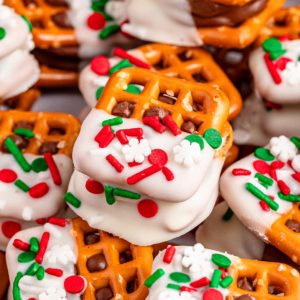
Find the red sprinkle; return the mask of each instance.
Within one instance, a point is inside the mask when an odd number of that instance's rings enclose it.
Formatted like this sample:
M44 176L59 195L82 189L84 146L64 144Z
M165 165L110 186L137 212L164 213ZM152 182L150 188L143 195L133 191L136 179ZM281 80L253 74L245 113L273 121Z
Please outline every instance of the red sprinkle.
M155 165L153 165L127 178L127 183L130 185L136 184L138 182L160 171L161 171L161 166L157 164Z
M132 128L128 129L123 129L123 133L124 132L126 136L138 137L142 137L143 135L143 129L141 128Z
M270 212L270 207L269 206L266 202L261 200L259 203L261 207L263 210L268 212L269 210Z
M152 200L148 199L146 199L138 202L137 207L139 214L145 218L151 218L157 215L159 208L156 202Z
M269 166L265 161L261 160L257 160L253 162L253 166L256 171L262 174L267 174L269 172L270 168Z
M183 292L187 292L192 293L193 292L197 292L197 290L196 289L185 286L181 286L180 291Z
M170 115L168 115L164 117L163 120L166 125L170 130L173 134L175 136L179 135L180 133L181 135L181 130L174 121Z
M118 173L121 173L123 171L124 167L113 155L110 154L106 156L106 160L113 166Z
M135 39L135 37L124 31L123 30L123 25L128 24L129 22L129 20L128 19L124 20L124 21L120 23L120 33L127 38L131 39Z
M163 258L163 262L168 263L166 264L170 264L172 261L174 257L176 250L177 249L173 246L171 245L169 246L168 246L166 250Z
M274 64L276 68L280 69L281 71L285 70L287 63L292 61L293 60L287 57L280 57Z
M174 180L174 175L170 169L166 167L163 167L162 170L163 173L167 180L167 181L171 181Z
M289 195L291 191L290 190L290 189L286 183L282 180L279 180L277 183L280 190L284 195Z
M90 66L91 66L91 70L98 75L103 76L101 75L106 75L109 73L110 67L110 63L108 58L104 56L96 56L96 57L92 59Z
M106 126L102 127L98 134L96 135L95 140L99 145L100 148L105 148L111 143L115 136L110 125L104 125Z
M40 198L47 194L49 190L49 186L46 183L42 182L43 183L39 183L34 186L30 188L29 193L30 196L35 199Z
M166 127L162 124L160 123L159 118L158 116L148 116L143 118L143 123L148 126L155 130L156 131L160 133L163 133L166 129Z
M102 183L99 182L92 179L88 179L86 182L85 186L87 190L91 193L96 194L102 194L104 192L104 188L102 184Z
M50 275L58 277L61 277L63 275L63 271L61 269L53 268L49 268L45 269L45 272Z
M292 40L292 36L287 34L285 35L283 35L277 39L281 42L285 42L286 41Z
M282 109L282 105L277 103L274 103L266 100L264 101L266 108L268 108L277 110L281 110Z
M64 227L66 226L67 222L68 221L64 218L53 217L49 217L48 222L49 223L57 226Z
M222 294L222 293L215 289L209 288L211 289L206 290L203 294L203 298L201 299L206 300L223 300L224 298Z
M224 279L227 275L226 269L222 268L218 268L220 269L222 273L221 278Z
M38 220L37 218L35 222L40 225L45 225L43 224L47 223L47 219L45 218L39 218Z
M13 242L13 246L18 249L22 251L28 251L30 248L30 244L22 241L23 240L17 239L16 238Z
M299 172L292 174L292 177L297 181L300 183L300 172Z
M270 166L271 166L272 169L280 169L284 167L285 163L281 161L275 161L273 162L272 162Z
M277 178L276 169L270 169L269 172L270 177L276 181L277 181Z
M71 294L77 294L82 292L85 286L85 282L83 278L81 276L73 275L65 279L64 283L64 287L67 292Z
M12 221L5 221L4 223L3 221L1 228L4 235L6 237L10 239L11 238L18 232L22 229L21 225L19 223Z
M134 161L135 162L132 162L128 163L129 168L130 167L133 167L141 165L143 163L139 163Z
M153 165L159 164L157 165L163 166L167 164L168 160L168 156L166 152L164 150L160 149L153 149L148 157L148 161Z
M48 232L44 232L42 235L40 242L40 247L38 252L35 258L36 262L38 262L40 265L43 261L44 255L47 249L48 244L50 237L50 233Z
M244 169L240 168L236 168L232 170L232 174L235 176L246 176L251 175L251 171Z
M123 130L119 130L116 132L116 136L121 144L123 145L128 143L128 140L124 131Z
M268 53L267 52L264 56L264 59L271 76L276 84L280 84L282 81L282 80L276 68L270 58L270 54Z
M52 179L55 185L61 185L62 183L62 181L60 173L55 162L51 153L45 153L44 156L44 158L48 166L50 173L52 177Z
M0 181L4 182L5 183L10 183L14 182L17 178L17 174L12 170L8 169L2 169L0 172Z
M95 12L94 11L87 19L87 23L88 27L94 30L99 30L101 29L105 26L106 22L105 18L101 13Z
M190 284L191 287L196 288L201 288L206 286L210 284L210 279L206 277L203 277L191 283Z

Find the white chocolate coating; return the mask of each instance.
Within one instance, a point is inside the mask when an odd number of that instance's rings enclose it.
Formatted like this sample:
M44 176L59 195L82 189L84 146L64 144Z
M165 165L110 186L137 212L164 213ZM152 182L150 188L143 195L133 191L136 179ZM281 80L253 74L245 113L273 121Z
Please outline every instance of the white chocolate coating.
M3 28L6 32L4 37L0 41L0 99L6 99L14 96L26 91L30 87L38 80L40 72L38 64L34 57L29 53L34 47L31 34L28 26L21 16L18 15L10 8L0 4L0 28Z
M225 201L216 206L211 214L204 223L199 226L196 235L196 241L202 244L207 248L223 252L227 252L243 258L255 259L262 260L265 244L259 239L240 222L238 218L234 215L228 220L223 220L223 217L229 207Z

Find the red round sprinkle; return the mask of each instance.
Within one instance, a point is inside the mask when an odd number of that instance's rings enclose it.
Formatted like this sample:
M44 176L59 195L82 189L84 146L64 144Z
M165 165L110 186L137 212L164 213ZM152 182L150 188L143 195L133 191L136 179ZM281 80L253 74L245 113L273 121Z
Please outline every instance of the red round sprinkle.
M85 281L84 280L81 276L73 275L65 279L64 283L64 287L67 292L71 294L76 294L81 293L84 289L85 285Z
M224 298L222 294L222 293L215 289L210 289L206 290L203 294L203 298L201 299L206 300L223 300Z
M49 190L49 186L45 183L41 182L43 183L39 183L34 186L30 188L29 193L29 195L33 198L40 198L47 194Z
M104 56L98 56L94 58L93 59L91 62L91 67L92 71L98 75L107 75L110 69L110 63L108 58Z
M257 160L253 162L253 166L257 172L258 172L262 174L266 174L268 173L270 168L269 167L269 166L265 161L261 160Z
M100 194L104 192L104 188L102 184L101 183L91 179L88 179L85 186L87 190L91 193L96 194Z
M19 223L12 221L7 221L3 223L1 228L3 233L5 237L9 238L9 239L22 229L21 225Z
M87 23L88 27L94 30L98 30L102 29L105 25L106 21L104 16L100 13L96 12L93 12L87 19Z
M151 218L153 217L157 214L159 209L157 204L153 200L147 199L145 200L143 200L138 203L137 207L140 214L142 216L146 218Z
M151 164L155 165L157 164L161 166L167 164L168 160L168 156L166 152L160 149L156 149L152 150L150 155L148 156L148 160Z
M14 182L17 178L17 174L12 170L8 169L4 169L0 171L0 181L7 183L9 183Z

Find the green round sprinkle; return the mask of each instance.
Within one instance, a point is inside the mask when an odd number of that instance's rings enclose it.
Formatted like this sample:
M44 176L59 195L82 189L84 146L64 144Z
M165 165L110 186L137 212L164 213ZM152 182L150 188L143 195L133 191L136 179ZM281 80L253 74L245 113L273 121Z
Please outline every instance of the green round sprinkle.
M24 275L20 272L19 271L16 275L16 276L13 283L13 299L16 300L22 300L21 293L19 286L19 283L21 279L23 276Z
M36 255L36 253L30 252L24 252L18 255L18 262L22 263L26 263L34 260Z
M149 278L145 280L144 284L146 287L151 288L154 283L165 274L165 271L162 269L157 269Z
M220 283L221 287L226 288L227 288L231 285L233 281L233 277L231 276L226 276Z
M215 269L212 276L210 283L210 287L214 288L218 288L222 273L221 270L217 269Z
M282 43L276 38L272 37L267 39L263 42L262 47L266 52L274 52L282 50Z
M176 290L180 290L181 286L174 284L169 284L168 283L167 288Z
M174 272L169 275L169 277L170 279L178 283L189 283L191 280L190 276L184 273L180 272Z
M44 171L45 171L49 168L48 167L47 163L44 158L38 158L34 160L31 165L33 171L37 173Z
M114 118L113 118L103 121L101 125L103 126L107 125L114 126L121 125L123 123L123 119L120 117L116 117Z
M191 135L188 135L185 139L189 141L190 143L194 143L194 142L198 144L199 145L201 150L205 149L204 148L204 142L202 138L198 135L194 134L189 134Z
M290 202L300 202L300 195L288 194L290 195L284 195L283 193L279 192L278 195L280 199Z
M40 266L37 271L36 274L36 278L39 280L43 280L45 276L45 271L43 267L41 266Z
M255 150L254 154L256 157L265 161L271 161L275 159L275 158L268 149L261 147Z
M231 208L228 208L226 212L225 213L222 218L224 221L228 221L232 218L234 214Z
M0 28L0 40L4 39L6 35L6 32L5 28L1 27Z
M270 58L271 60L275 60L280 57L284 55L286 52L286 50L278 50L280 51L272 52L270 54Z
M24 128L18 128L14 130L14 133L17 135L24 136L26 138L30 139L34 137L35 136L32 130Z
M116 201L113 194L113 188L110 186L105 186L105 195L107 204L111 205L115 203Z
M255 176L255 178L257 178L261 184L267 188L270 186L272 186L274 181L273 180L273 179L267 177L259 173L256 173Z
M30 32L32 32L33 28L32 24L28 19L27 17L23 15L22 17L24 21L25 21L29 28Z
M218 253L214 253L211 258L212 262L216 265L222 268L223 268L227 269L231 264L231 260L227 257L224 255Z
M25 273L25 275L27 275L31 276L35 275L38 270L40 265L36 262L35 262L31 264Z
M81 205L81 201L77 198L70 192L67 192L64 196L64 200L71 205L76 208L79 208Z
M141 198L141 195L137 193L127 190L118 188L114 188L113 191L113 195L116 196L137 200Z
M120 28L121 27L117 24L114 24L110 25L106 27L101 31L100 36L99 34L100 39L104 39L103 40L108 38L112 35L118 32L119 32Z
M39 241L36 237L32 237L30 240L30 251L33 252L37 253L39 250Z
M30 189L28 185L21 180L19 179L17 179L14 183L14 185L18 187L20 189L25 192L28 192Z
M220 133L215 129L211 128L206 130L203 136L204 138L210 146L214 149L216 149L220 147L222 143L222 137Z
M102 86L98 88L96 92L96 101L98 101L98 100L102 94L104 89L104 86Z
M126 92L133 94L141 94L141 89L137 86L133 84L129 84L126 90Z
M117 64L109 70L109 75L111 75L116 72L122 69L131 67L134 66L130 63L128 59L123 59L125 60L122 60Z
M300 138L293 136L295 137L293 137L290 139L292 143L294 143L298 150L300 150Z

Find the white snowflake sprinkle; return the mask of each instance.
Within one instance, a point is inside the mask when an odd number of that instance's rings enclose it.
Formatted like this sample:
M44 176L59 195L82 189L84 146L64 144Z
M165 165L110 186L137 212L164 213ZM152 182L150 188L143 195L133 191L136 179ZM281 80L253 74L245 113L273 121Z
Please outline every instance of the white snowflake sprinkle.
M60 289L56 288L52 287L54 288L49 288L44 292L40 294L39 293L38 299L41 300L67 300L66 295L67 297L66 292L64 289Z
M182 140L179 145L176 145L173 149L175 156L174 158L176 163L181 164L188 168L196 164L200 161L201 154L201 150L199 144L194 142L195 143L190 143L190 141L186 140Z
M293 159L292 161L292 165L293 169L297 172L300 172L300 155L296 155Z
M270 151L275 157L281 161L286 162L289 160L293 159L297 154L297 147L285 136L281 136L277 137L273 137L270 141Z
M291 61L286 64L286 68L281 73L283 80L291 85L296 85L300 84L300 63L297 61Z
M133 162L142 163L149 154L150 156L151 150L151 149L147 140L145 139L140 140L140 141L136 138L132 138L127 145L124 145L122 149L122 153L126 156L125 157L126 162Z
M65 244L66 245L55 245L46 252L45 256L45 260L51 264L54 265L61 265L65 266L69 263L76 263L76 256L72 249L69 245Z

